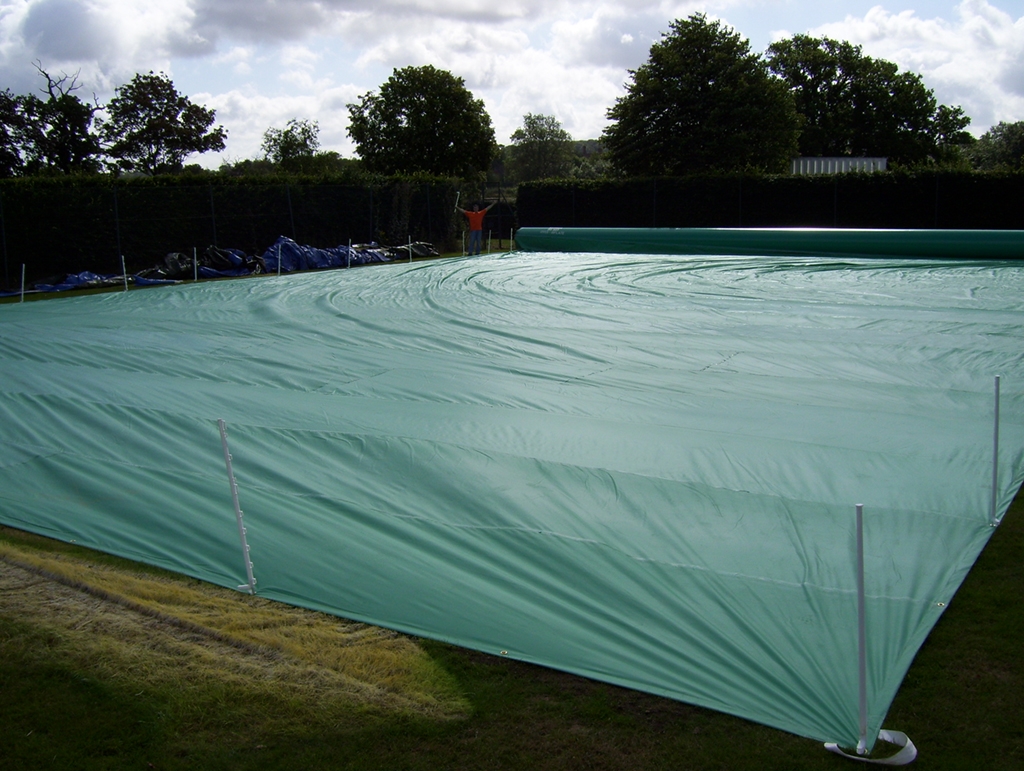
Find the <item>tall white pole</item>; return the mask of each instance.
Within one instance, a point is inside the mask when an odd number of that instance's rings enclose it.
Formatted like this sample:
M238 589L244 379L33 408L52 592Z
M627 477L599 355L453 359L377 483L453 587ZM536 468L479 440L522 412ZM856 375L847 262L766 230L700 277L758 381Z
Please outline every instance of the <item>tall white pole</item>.
M407 235L408 241L408 249L409 261L411 264L413 255L411 244L411 235Z
M198 280L198 273L197 250L195 246L193 249L194 281L197 282Z
M995 376L994 397L994 420L993 443L992 483L991 500L990 523L994 527L998 524L997 515L998 493L998 468L1000 405L1000 376Z
M348 249L346 259L347 264L346 265L347 269L351 267L352 242L350 237L348 244Z
M126 269L125 264L125 260L123 254L121 256L122 271L124 283L124 291L128 291L128 285Z
M24 303L25 287L25 280L26 266L23 262L22 266L21 277L21 289L20 302Z
M858 612L858 655L859 739L857 747L857 755L864 755L867 751L867 677L864 566L863 504L856 504L857 554L857 590Z
M277 272L279 278L281 274L281 245L279 241L278 245L277 254L278 261Z
M239 504L237 484L233 473L232 460L228 445L226 433L226 425L224 419L218 419L218 423L231 491L233 504L236 515L236 519L240 537L247 577L247 584L239 585L238 589L255 595L255 579L253 573L253 568L250 558L246 535L246 529L243 523L243 515Z

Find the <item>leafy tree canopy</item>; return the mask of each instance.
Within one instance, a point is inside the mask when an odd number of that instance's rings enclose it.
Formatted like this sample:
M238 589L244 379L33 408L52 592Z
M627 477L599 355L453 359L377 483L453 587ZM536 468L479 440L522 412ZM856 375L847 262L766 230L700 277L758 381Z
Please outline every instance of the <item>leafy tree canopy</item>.
M37 63L36 68L48 83L43 91L48 97L44 101L33 94L16 98L20 114L17 130L25 174L64 174L95 173L101 170L99 141L92 131L93 123L98 107L82 101L74 92L80 88L76 74L53 77Z
M986 171L999 170L1021 170L1024 166L1024 121L1010 123L1001 122L987 130L967 152L972 165L977 169Z
M511 134L511 145L507 148L508 170L514 182L524 182L544 178L566 177L570 175L575 157L574 143L570 134L562 128L561 123L553 116L528 113L523 117L523 125Z
M22 170L24 163L21 155L22 137L24 132L25 124L22 108L21 98L13 94L8 88L0 92L0 179L15 176Z
M138 171L149 175L181 172L185 158L194 153L224 150L227 131L221 126L211 128L215 118L215 111L195 104L179 93L166 75L150 73L136 74L130 82L116 89L115 95L106 106L107 117L100 125L101 138L107 143L107 152L121 171Z
M474 98L462 79L442 70L427 66L396 69L376 94L370 93L361 96L358 103L348 105L350 117L349 135L355 142L358 154L369 171L386 174L407 174L424 173L442 176L470 177L486 170L497 151L491 120L481 100Z
M696 13L685 20L675 20L661 40L651 47L648 61L632 73L626 92L607 113L613 123L604 131L603 140L613 167L628 175L678 175L704 171L752 168L768 171L783 171L797 150L798 119L792 97L784 83L771 75L762 59L750 51L749 43L730 28Z
M928 161L944 161L956 156L958 146L971 142L971 138L964 130L970 121L961 108L937 105L931 90L927 89L918 74L900 71L894 63L864 55L860 46L823 37L815 38L801 34L772 44L767 51L768 67L788 84L804 122L800 139L800 153L807 156L861 156L886 157L898 164L916 164Z
M290 119L284 129L268 128L264 135L261 148L265 159L284 168L301 166L303 161L307 161L315 156L320 147L319 136L319 126L317 121Z

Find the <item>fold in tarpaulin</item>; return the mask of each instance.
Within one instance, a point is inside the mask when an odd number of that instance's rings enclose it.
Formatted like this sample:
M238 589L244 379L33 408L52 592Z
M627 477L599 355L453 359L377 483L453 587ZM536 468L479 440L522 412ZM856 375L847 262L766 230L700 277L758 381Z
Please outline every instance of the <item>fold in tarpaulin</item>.
M859 740L854 509L864 504L869 735L874 737L913 657L991 535L994 376L1001 376L1002 396L996 511L1003 514L1024 477L1024 359L1021 355L1024 262L562 254L499 255L388 266L375 271L305 273L0 306L0 517L4 524L68 540L235 588L246 580L216 420L226 421L259 595L529 661L727 712L808 737L852 747Z

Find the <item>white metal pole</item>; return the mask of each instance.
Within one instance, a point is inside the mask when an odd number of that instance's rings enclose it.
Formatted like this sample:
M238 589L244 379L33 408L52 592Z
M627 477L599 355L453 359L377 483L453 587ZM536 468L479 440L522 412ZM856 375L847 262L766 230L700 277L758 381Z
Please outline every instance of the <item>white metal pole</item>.
M867 751L867 676L865 610L864 559L863 504L856 504L857 552L857 590L858 612L858 672L859 704L859 741L857 747L857 755L864 755Z
M194 280L194 281L198 282L198 271L197 254L197 250L195 246L193 249Z
M277 274L279 278L281 274L281 245L279 240L278 244L277 255L278 259Z
M999 441L1000 401L1000 376L995 376L994 397L994 419L993 442L992 485L991 499L990 524L995 527L998 523L997 514L998 492L998 463Z
M121 256L122 271L124 283L124 291L128 291L128 285L126 269L125 264L125 260L123 254Z
M253 573L253 568L250 558L246 535L246 529L243 523L243 514L239 504L237 484L233 473L232 458L229 450L226 432L226 425L224 419L218 419L218 423L231 491L233 504L241 542L247 577L247 584L239 585L238 590L247 591L251 594L255 594L255 579Z
M408 243L408 251L409 261L411 264L413 255L411 244L411 235L409 235L408 237L407 235Z
M487 251L489 254L492 250L492 234L490 230L488 232L488 246Z
M352 244L351 237L348 242L348 248L346 261L347 261L346 267L349 268L351 267L351 262Z
M22 266L21 277L21 289L20 302L24 303L25 287L25 280L26 266L23 262Z

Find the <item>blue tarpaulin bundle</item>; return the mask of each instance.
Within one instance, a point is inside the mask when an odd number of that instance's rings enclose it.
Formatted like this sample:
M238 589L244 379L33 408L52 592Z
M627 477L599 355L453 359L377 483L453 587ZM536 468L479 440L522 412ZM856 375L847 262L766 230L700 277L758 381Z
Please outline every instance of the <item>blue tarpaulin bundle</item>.
M168 253L160 263L128 276L127 282L139 286L167 284L190 278L210 278L241 277L268 272L273 273L340 268L399 260L439 256L430 243L416 242L397 247L380 246L375 243L321 248L298 244L292 239L282 236L259 257L248 256L243 250L210 246L201 254L189 255L177 252ZM35 283L27 292L53 292L118 285L126 282L123 275L107 275L85 271ZM0 292L0 297L18 295L21 290Z
M206 251L198 267L198 276L205 278L230 277L238 277L262 273L262 266L260 262L248 256L244 251L236 249L222 249L211 245Z
M117 275L102 275L87 271L76 274L69 274L63 279L48 283L35 283L34 290L41 292L55 292L76 289L90 288L114 285L123 281L123 276Z
M297 271L347 267L354 265L391 262L389 250L375 244L350 246L343 245L331 248L319 248L298 244L292 239L282 236L260 257L267 272L293 272Z

